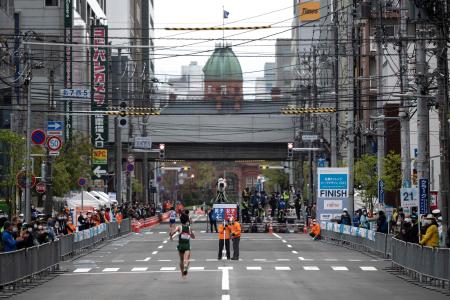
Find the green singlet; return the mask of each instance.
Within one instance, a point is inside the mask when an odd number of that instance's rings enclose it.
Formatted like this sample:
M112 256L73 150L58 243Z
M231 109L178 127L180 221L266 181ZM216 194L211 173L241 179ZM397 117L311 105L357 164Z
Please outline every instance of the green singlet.
M182 225L181 234L180 232L179 238L179 242L177 248L179 252L184 252L190 250L190 227L186 225Z

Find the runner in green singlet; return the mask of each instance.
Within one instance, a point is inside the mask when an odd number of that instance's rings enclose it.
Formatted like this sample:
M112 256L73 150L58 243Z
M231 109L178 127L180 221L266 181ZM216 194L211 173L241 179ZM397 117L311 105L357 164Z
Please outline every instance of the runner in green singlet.
M171 237L173 237L178 231L179 235L179 240L177 248L179 253L180 263L180 268L183 280L186 277L188 272L190 255L191 254L190 241L191 238L195 239L195 235L188 224L190 218L186 214L182 214L180 217L181 226L177 226L174 231L171 232Z

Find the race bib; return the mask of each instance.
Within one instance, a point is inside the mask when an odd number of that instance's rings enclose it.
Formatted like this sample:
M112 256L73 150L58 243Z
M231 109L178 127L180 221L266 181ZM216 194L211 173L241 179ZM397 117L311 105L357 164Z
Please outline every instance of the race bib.
M191 236L190 235L189 233L181 233L180 238L184 240L189 240Z

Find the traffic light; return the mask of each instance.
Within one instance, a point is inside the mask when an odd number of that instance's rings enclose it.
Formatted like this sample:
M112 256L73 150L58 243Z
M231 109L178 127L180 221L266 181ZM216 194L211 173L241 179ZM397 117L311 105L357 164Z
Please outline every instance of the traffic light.
M292 159L293 157L293 151L294 145L293 143L289 143L287 144L288 148L288 152L287 155L288 159Z
M160 144L159 147L159 159L165 159L165 144Z
M126 127L128 121L126 115L127 117L127 103L124 101L122 101L119 106L119 113L118 122L118 126L122 128L125 127Z

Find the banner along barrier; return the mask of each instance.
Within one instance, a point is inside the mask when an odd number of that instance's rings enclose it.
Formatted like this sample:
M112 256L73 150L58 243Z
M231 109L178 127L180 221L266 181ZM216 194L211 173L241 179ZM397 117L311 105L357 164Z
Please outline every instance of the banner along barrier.
M76 254L77 252L94 246L99 243L131 232L131 223L129 219L124 219L120 225L116 223L101 224L100 226L74 233L74 234L63 236L52 242L16 251L0 253L0 287L13 284L34 275L37 275L45 271L51 271L57 269L61 261L67 256Z

